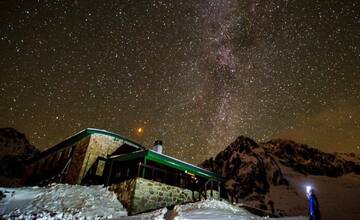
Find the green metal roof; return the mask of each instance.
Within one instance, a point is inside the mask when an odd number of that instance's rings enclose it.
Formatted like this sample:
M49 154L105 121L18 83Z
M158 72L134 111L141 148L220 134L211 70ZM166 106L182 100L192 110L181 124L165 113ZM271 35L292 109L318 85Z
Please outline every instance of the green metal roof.
M30 160L29 162L33 161L46 156L63 148L71 145L81 140L82 139L92 135L93 134L101 134L109 136L115 138L123 140L124 142L125 143L136 148L141 149L145 149L143 146L133 141L118 134L104 130L92 128L87 128L77 133L52 147L42 152L36 157Z
M199 176L220 181L224 179L223 178L215 173L212 172L194 165L163 154L160 154L152 150L141 150L143 151L139 151L127 154L117 156L113 156L107 159L110 159L124 161L130 160L143 157L147 160L153 161L173 168L179 170L193 174Z
M190 173L200 176L211 179L222 180L222 177L214 173L207 170L191 164L163 154L160 154L154 151L150 150L147 151L146 159L154 161L162 164L167 165L176 169L189 172Z

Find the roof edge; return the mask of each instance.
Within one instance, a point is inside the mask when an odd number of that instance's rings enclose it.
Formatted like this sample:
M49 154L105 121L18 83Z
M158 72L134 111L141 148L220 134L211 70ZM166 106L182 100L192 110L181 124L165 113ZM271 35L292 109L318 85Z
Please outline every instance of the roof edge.
M94 134L103 134L117 138L119 138L125 141L126 143L131 145L137 148L141 149L145 149L145 147L140 144L139 144L132 140L120 135L116 133L101 129L91 128L87 128L82 131L86 131L89 135Z
M64 140L57 144L43 151L38 155L28 161L31 162L37 160L48 155L61 149L66 146L68 146L82 139L92 135L95 134L101 134L121 139L126 143L136 148L141 149L146 149L142 145L135 142L127 138L115 133L107 131L107 130L92 128L87 128L78 132L73 135L68 137Z

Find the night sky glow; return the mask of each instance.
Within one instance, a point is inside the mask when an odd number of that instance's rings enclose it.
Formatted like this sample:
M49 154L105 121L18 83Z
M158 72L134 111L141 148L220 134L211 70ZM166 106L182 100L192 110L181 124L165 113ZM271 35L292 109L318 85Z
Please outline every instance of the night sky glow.
M101 128L121 134L150 147L156 138L164 141L165 153L192 162L199 162L219 152L239 135L246 135L260 141L281 137L312 145L326 151L360 152L360 2L356 0L308 0L304 1L286 0L265 1L261 0L213 0L205 1L183 0L161 1L139 0L74 0L70 1L24 0L0 0L0 127L13 127L26 134L34 145L44 149L87 127Z

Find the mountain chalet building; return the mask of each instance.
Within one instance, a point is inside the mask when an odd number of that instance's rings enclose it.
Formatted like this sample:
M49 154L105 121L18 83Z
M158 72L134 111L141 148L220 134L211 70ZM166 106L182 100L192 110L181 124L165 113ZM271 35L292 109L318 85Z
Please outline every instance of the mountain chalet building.
M96 184L103 184L116 193L118 198L131 215L159 208L183 203L197 201L209 197L220 198L220 185L223 178L214 173L186 162L174 158L161 153L161 142L157 142L157 150L146 149L145 147L117 134L103 130L87 128L56 145L44 151L29 161L26 167L23 182L27 185L44 185L55 182L61 183L91 185Z

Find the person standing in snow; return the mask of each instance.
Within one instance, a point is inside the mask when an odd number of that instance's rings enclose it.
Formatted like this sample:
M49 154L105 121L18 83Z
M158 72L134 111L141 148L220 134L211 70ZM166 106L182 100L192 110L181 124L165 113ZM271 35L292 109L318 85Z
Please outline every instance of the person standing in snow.
M308 193L309 205L309 220L320 220L320 213L319 204L317 198L315 194L314 189L310 188L307 193Z

